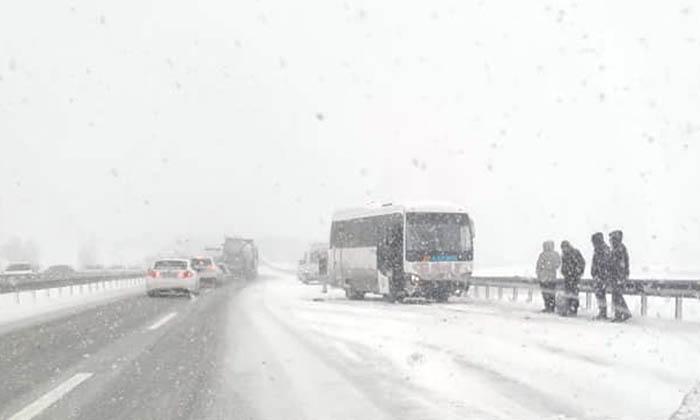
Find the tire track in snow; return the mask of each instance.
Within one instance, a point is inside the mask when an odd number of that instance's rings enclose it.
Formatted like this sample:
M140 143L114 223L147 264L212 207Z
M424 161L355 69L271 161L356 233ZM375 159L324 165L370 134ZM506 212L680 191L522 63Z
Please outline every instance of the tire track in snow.
M442 352L450 356L459 367L467 370L472 374L478 376L486 383L523 407L539 413L549 413L554 419L562 416L585 420L588 416L580 410L568 404L562 402L555 396L542 391L515 378L484 365L470 361L464 356L431 344L421 343L422 346L433 351Z
M490 412L470 404L469 398L455 400L439 394L417 382L396 365L395 361L379 354L377 350L351 340L328 334L316 328L307 329L314 337L303 336L286 324L285 318L265 308L278 325L292 334L315 355L356 384L369 400L381 407L389 407L396 418L413 419L435 418L450 419L476 418L485 420L508 419L513 418L500 412ZM339 346L348 349L360 358L356 363L347 356L346 351L339 351ZM381 339L390 339L388 336Z
M596 357L586 354L577 352L571 349L566 349L547 344L539 343L534 344L543 350L556 355L581 361L594 365L602 367L607 367L615 365L611 361Z

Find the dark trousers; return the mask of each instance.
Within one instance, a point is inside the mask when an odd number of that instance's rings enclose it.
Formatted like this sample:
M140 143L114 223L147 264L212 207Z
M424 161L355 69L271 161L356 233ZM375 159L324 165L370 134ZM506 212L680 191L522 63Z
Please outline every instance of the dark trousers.
M626 319L631 317L631 313L627 305L622 292L622 284L617 282L613 285L612 292L612 302L614 313L615 319Z
M540 282L540 288L542 293L542 297L544 302L544 308L545 312L555 312L556 296L556 284L553 282Z
M579 281L578 277L573 279L565 279L564 283L565 299L565 308L566 312L565 315L576 315L578 310L579 304Z
M594 292L597 301L598 311L598 316L603 318L607 318L607 306L606 289L606 285L602 283L596 283Z

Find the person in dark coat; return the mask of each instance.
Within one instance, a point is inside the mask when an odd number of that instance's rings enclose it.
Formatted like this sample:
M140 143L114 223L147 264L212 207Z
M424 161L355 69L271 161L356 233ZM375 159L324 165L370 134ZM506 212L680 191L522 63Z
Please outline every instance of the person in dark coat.
M561 272L564 278L565 299L565 303L562 315L567 316L576 316L579 304L579 282L585 270L585 261L579 250L575 248L567 241L561 242L562 260Z
M623 322L632 317L631 313L625 301L623 294L624 286L629 276L630 271L629 266L629 258L626 246L622 243L623 235L622 231L617 230L609 234L611 249L610 269L611 274L612 301L614 312L613 322Z
M561 258L555 249L555 245L553 241L545 241L543 244L543 250L540 254L536 266L536 272L542 294L544 305L543 312L553 313L555 309L556 278L557 272L561 265Z
M594 249L594 253L592 258L591 275L594 282L594 291L597 301L599 312L595 319L603 320L607 319L607 309L606 290L610 283L611 269L610 265L611 259L611 250L605 242L603 233L597 231L591 238Z

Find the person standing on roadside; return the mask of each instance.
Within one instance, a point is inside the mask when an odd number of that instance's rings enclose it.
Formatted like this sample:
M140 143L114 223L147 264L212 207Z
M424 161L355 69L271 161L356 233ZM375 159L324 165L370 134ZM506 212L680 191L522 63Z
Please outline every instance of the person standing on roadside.
M536 266L536 272L544 303L544 308L542 312L553 313L555 309L556 277L557 271L561 265L561 259L555 248L554 241L545 241L542 246L543 250L540 254Z
M624 286L629 276L629 258L626 246L622 243L623 235L623 231L617 230L609 233L611 248L611 258L610 262L612 295L612 301L614 312L613 322L623 322L631 318L631 313L627 305L623 295Z
M567 241L561 242L562 258L562 262L561 271L564 278L565 299L565 303L562 314L564 316L576 316L579 305L579 282L585 270L585 261L579 250L575 248Z
M611 250L605 242L603 233L597 231L591 238L594 249L591 268L591 274L594 284L594 291L597 302L599 312L595 319L599 320L603 320L607 319L607 309L606 290L610 282L611 269L610 265L611 257Z

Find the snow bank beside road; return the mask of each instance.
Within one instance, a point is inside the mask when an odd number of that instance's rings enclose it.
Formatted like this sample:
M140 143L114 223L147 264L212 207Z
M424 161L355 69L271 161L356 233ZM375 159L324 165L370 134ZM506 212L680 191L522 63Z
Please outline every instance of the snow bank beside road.
M686 395L680 407L669 420L695 420L700 419L700 382Z
M700 419L700 382L683 398L683 402L676 412L671 416L670 420L695 420Z
M94 304L120 297L128 296L145 292L143 278L132 278L53 288L7 293L0 294L0 324L5 324L55 312L70 308L74 308L90 304Z
M700 339L696 324L652 319L636 319L628 324L597 323L584 319L569 319L538 313L536 304L476 300L468 298L461 302L426 305L393 305L375 299L363 302L347 301L337 289L324 296L318 286L303 286L287 274L273 273L276 278L252 286L260 290L260 304L296 336L313 343L330 361L360 381L368 395L388 395L388 403L400 418L591 419L667 419L677 408L686 393L700 377Z
M648 296L647 301L647 319L662 319L671 320L675 318L675 298ZM512 288L502 288L502 300L505 303L518 305L522 308L527 308L534 310L543 308L543 304L540 290L534 286L532 302L525 302L528 290L526 289L518 288L517 302L512 300ZM700 299L683 298L683 322L700 322ZM579 316L592 317L598 313L597 302L595 298L591 293L591 309L585 309L586 293L580 293L580 299ZM625 299L634 317L637 318L641 316L641 297L634 295L626 295ZM486 294L485 287L471 285L469 292L469 299L486 300ZM491 287L489 300L498 301L497 287ZM609 292L607 296L609 316L612 316L611 296ZM453 301L462 301L463 299L453 299Z

